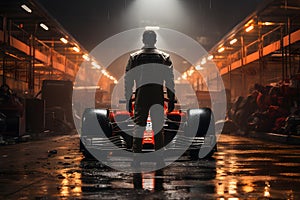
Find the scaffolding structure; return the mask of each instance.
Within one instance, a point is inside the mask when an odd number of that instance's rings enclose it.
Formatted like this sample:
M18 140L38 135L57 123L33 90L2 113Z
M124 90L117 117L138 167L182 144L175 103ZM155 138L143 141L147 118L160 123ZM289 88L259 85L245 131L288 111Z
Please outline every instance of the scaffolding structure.
M225 88L231 91L231 98L247 95L255 83L266 85L289 79L300 73L300 0L267 0L253 13L246 18L236 26L219 41L209 52L209 54L199 60L204 61L197 66L191 67L197 70L209 70L209 65L213 62L219 69L219 74L211 74L203 80L198 81L199 77L194 78L191 76L190 82L206 82L206 84L212 84L216 86L216 91L218 88L217 77L221 75L225 85ZM199 89L203 88L200 83Z
M56 21L37 1L31 0L20 1L14 0L5 0L0 2L0 84L7 84L18 93L23 93L36 94L41 88L42 80L69 80L74 81L77 72L83 62L91 68L97 70L102 70L107 76L105 81L113 83L115 79L106 72L104 67L100 67L97 62L82 45ZM93 74L86 74L92 77ZM85 77L80 78L85 80Z

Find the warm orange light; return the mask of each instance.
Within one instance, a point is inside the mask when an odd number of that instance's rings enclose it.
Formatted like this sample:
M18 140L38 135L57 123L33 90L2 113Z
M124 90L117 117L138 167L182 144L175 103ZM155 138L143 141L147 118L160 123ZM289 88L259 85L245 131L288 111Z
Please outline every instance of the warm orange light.
M230 41L230 45L232 45L237 42L237 39L235 38Z
M87 61L90 61L90 59L88 55L86 54L85 53L82 57Z
M270 26L271 25L275 25L275 23L273 22L262 22L261 25Z
M215 59L223 59L225 57L223 56L217 56L219 55L215 56Z
M74 48L73 46L73 50L78 53L80 52L80 49L79 48L75 46Z
M245 25L245 27L247 27L255 21L252 19L248 21Z
M97 62L92 62L93 68L96 69L101 69L101 66L96 63Z
M182 76L182 79L186 80L187 78L187 73L185 71Z
M104 69L101 70L101 71L104 76L109 77L109 76L108 72Z
M226 49L224 47L220 47L222 48L218 49L219 54L220 53L224 51Z
M188 71L188 75L190 76L196 71L193 69L191 69Z
M207 60L211 60L215 57L213 55L209 55L207 58Z
M248 32L249 32L254 29L254 26L252 25L248 27L247 27L245 31Z
M62 37L61 39L60 37L60 41L64 43L65 44L69 43L68 42L68 40Z

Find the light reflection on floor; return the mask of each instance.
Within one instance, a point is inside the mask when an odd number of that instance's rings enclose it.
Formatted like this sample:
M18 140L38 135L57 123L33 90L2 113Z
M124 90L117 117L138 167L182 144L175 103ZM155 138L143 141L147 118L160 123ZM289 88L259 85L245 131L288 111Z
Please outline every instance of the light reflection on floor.
M81 173L75 172L71 174L72 173L67 173L67 170L63 169L60 173L62 178L60 186L60 196L68 197L69 196L81 196L82 191L81 187L82 187Z
M238 137L224 135L219 142L219 151L215 154L213 159L194 161L189 160L186 156L160 171L138 174L125 173L113 170L96 161L91 161L84 159L78 149L76 138L72 137L62 140L48 141L38 144L30 143L30 146L25 144L10 146L1 149L0 176L0 199L118 199L131 200L138 195L142 199L222 199L226 200L257 199L300 199L300 175L299 171L300 159L300 149L296 147L285 145L267 144ZM48 149L58 149L58 153L50 157L47 152L41 147L46 144Z

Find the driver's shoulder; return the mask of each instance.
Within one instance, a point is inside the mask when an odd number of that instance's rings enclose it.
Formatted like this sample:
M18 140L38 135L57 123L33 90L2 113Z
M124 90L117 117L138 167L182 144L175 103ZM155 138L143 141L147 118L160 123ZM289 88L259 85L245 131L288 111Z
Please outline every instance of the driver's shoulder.
M161 55L165 58L169 58L171 56L169 54L163 51L159 50L157 50L157 53Z
M130 54L131 59L132 58L135 58L142 53L143 53L143 50L139 50L137 51L136 51Z

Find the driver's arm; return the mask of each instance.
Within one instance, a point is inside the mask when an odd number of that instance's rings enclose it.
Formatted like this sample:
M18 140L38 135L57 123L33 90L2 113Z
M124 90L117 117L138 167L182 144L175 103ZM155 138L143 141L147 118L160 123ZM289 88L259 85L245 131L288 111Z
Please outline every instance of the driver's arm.
M133 64L133 58L131 55L130 57L127 64L126 69L124 80L125 88L125 97L127 101L129 101L132 95L133 91L132 91L134 83L134 79L133 74L132 72L128 72L134 67Z
M165 75L165 85L167 89L167 96L169 100L169 101L174 102L175 100L175 89L174 78L173 67L172 63L170 59L170 57L168 57L166 61L167 66L168 64L168 69L166 71L167 73Z

